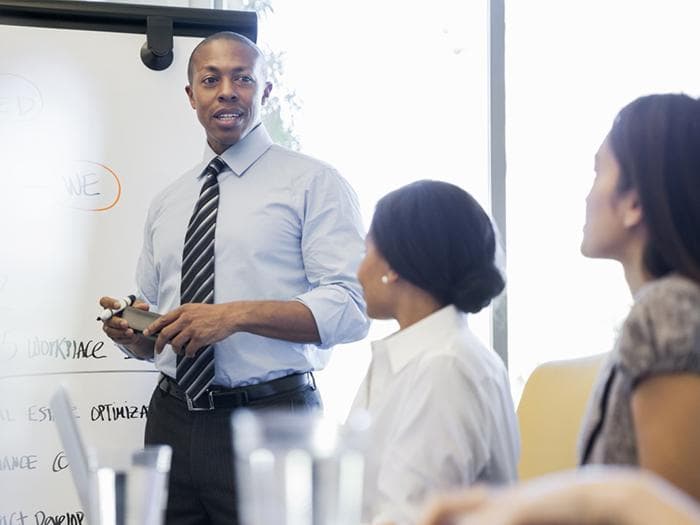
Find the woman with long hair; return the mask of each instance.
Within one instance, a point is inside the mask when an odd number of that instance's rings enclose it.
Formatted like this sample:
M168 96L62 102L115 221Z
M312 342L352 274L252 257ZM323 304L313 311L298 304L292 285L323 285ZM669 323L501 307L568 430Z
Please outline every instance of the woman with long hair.
M601 373L585 419L580 442L581 463L636 465L655 472L695 498L700 499L700 342L700 101L680 93L640 97L621 110L595 158L596 177L587 199L587 216L581 251L587 257L612 259L621 262L634 302L611 357Z
M422 524L477 523L484 525L561 523L566 524L613 524L700 523L700 454L697 447L700 442L700 100L681 94L642 96L622 109L595 157L595 180L586 201L586 220L581 250L586 257L611 259L621 262L634 302L615 346L597 381L580 436L580 463L588 466L582 471L553 476L519 485L505 492L476 489L437 502ZM611 470L617 464L633 470ZM649 474L634 474L639 466Z

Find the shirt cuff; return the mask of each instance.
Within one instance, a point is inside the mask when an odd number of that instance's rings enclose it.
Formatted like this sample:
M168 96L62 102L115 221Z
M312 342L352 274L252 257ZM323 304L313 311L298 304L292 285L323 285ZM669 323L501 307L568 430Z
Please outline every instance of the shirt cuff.
M365 337L368 331L369 323L365 313L365 305L364 300L342 286L338 285L327 285L318 287L295 298L305 305L311 311L316 323L321 341L319 348L330 348L337 344L347 343L359 340Z

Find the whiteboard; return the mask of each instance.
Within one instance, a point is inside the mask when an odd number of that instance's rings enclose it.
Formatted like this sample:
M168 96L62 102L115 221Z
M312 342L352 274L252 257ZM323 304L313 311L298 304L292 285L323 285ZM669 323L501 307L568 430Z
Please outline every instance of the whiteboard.
M0 524L30 523L39 525L53 523L76 524L85 522L48 402L58 385L65 385L75 403L74 410L87 445L115 451L141 448L147 405L157 377L152 364L125 358L102 332L96 319L100 295L124 296L134 291L134 273L148 205L154 194L200 159L205 137L185 96L187 58L199 38L175 37L173 65L158 73L144 67L138 55L145 35L26 27L0 26L0 175L0 442Z

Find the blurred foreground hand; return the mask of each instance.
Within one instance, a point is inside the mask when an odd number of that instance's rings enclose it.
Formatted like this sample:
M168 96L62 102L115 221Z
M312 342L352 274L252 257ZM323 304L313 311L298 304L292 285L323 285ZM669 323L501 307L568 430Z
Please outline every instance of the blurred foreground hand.
M548 475L502 489L491 489L479 486L457 493L447 494L430 503L419 525L660 525L664 524L683 525L700 525L700 507L697 502L657 476L641 470L616 467L601 467L597 466Z

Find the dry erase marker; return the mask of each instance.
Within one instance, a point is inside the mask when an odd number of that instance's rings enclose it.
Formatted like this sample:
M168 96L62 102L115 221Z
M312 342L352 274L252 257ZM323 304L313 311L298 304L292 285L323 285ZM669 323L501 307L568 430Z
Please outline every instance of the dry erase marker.
M104 309L101 313L97 318L98 322L99 321L105 322L115 315L123 311L127 306L131 306L135 301L136 297L134 295L130 295L127 297L119 300L119 307L112 309Z

